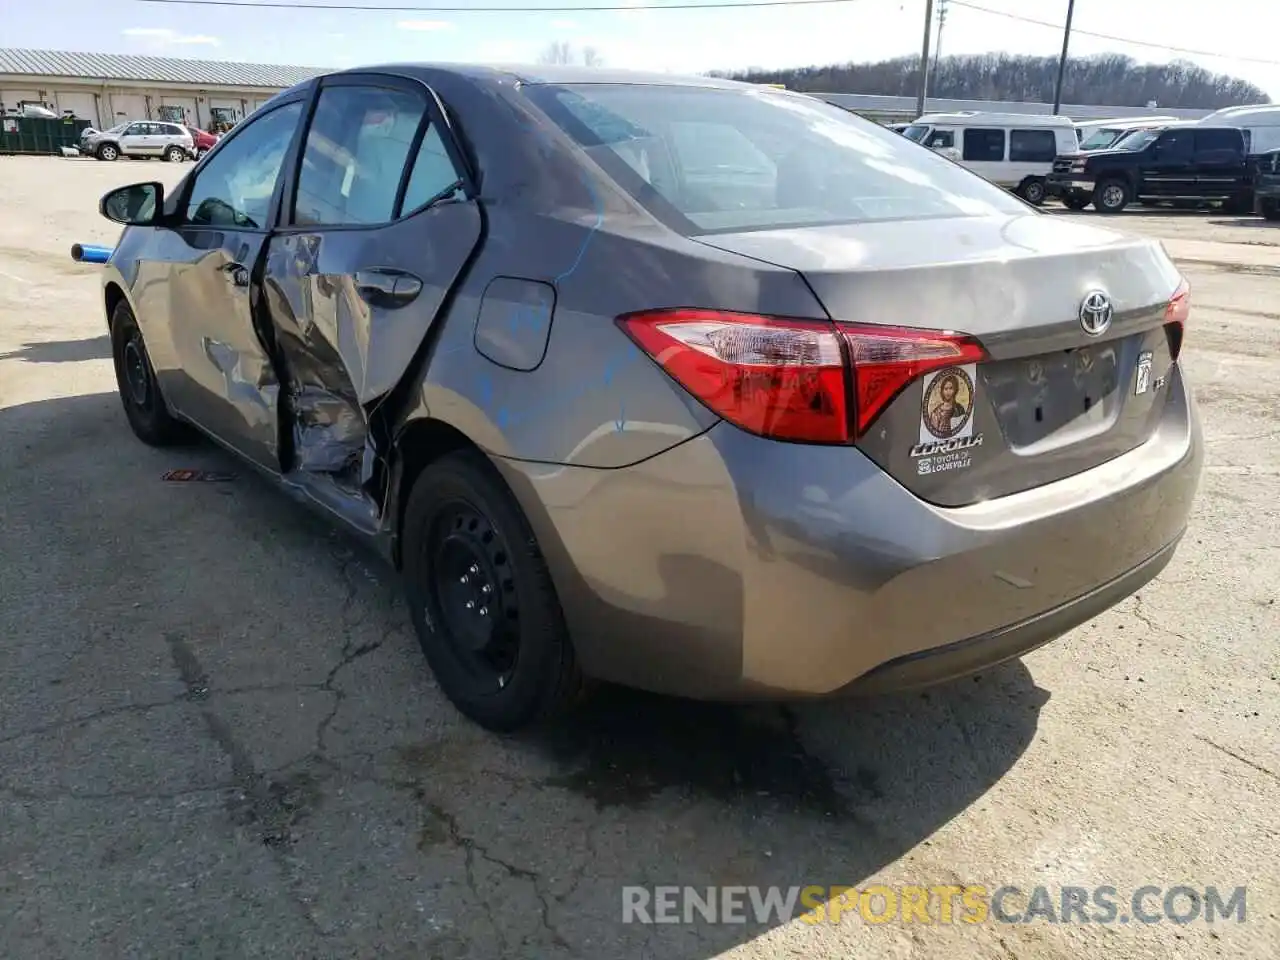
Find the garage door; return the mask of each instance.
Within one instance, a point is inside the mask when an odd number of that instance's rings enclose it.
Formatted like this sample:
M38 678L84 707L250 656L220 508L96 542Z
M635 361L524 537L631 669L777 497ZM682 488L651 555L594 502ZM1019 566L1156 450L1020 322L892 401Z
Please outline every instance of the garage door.
M80 119L88 120L92 126L100 128L100 119L97 114L96 97L91 93L58 91L53 94L56 100L58 112L63 113L69 110L74 112L75 116Z
M12 109L17 107L18 103L25 100L30 101L40 101L39 91L35 89L6 88L0 90L0 101L6 109Z
M138 94L110 93L112 117L108 118L102 118L104 124L111 126L129 120L147 120L146 97Z
M161 103L167 107L180 107L183 112L183 123L187 125L198 125L196 99L192 97L162 96ZM153 110L159 117L159 111Z

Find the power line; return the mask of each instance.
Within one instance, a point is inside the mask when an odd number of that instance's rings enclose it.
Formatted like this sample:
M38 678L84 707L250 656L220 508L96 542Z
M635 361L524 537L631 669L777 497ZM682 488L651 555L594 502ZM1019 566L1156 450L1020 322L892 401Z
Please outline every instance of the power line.
M1181 54L1280 66L1280 60L1240 56L1235 54L1226 54L1203 50L1173 46L1084 30L1072 27L1072 35L1086 36L1134 46ZM1062 24L1037 19L993 9L963 0L948 0L954 5L986 14L1049 28L1059 32L1063 29Z

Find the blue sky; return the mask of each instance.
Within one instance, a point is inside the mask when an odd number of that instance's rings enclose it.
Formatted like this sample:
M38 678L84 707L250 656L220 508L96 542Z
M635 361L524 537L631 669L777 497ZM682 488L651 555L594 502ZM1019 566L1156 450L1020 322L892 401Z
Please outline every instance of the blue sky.
M252 9L151 4L127 0L14 0L4 14L1 43L6 46L175 56L330 67L408 59L531 62L554 40L595 49L607 65L686 72L759 66L790 66L886 58L919 52L925 0L860 0L805 9L655 11L643 7L663 0L623 0L633 9L611 12L501 13L463 12L374 12ZM1275 42L1280 12L1258 0L1077 0L1072 51L1082 54L1114 50L1157 63L1181 56L1212 70L1232 73L1254 82L1280 102L1280 49ZM1058 53L1062 35L1056 30L952 5L943 37L943 52L972 53L999 50L1043 55ZM972 0L992 10L1055 22L1064 16L1067 0ZM1086 36L1087 31L1221 54L1216 56L1191 55ZM576 0L477 0L480 5L572 5ZM467 6L470 0L437 0L444 6ZM382 0L409 7L415 0Z

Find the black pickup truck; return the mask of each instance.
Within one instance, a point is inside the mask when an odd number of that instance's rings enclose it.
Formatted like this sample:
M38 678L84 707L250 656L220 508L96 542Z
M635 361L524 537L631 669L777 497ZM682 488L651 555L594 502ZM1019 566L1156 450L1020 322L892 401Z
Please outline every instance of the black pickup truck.
M1238 128L1188 125L1137 131L1123 138L1111 149L1057 158L1046 181L1046 191L1072 209L1082 210L1091 203L1098 212L1117 213L1134 201L1146 203L1171 202L1178 205L1196 205L1210 201L1222 201L1229 211L1247 213L1253 208L1253 176L1247 156L1244 133Z

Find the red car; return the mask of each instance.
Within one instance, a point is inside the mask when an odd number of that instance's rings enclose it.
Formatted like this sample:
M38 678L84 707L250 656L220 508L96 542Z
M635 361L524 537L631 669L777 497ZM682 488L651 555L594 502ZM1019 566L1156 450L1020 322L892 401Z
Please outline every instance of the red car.
M194 152L195 159L198 159L216 144L219 138L215 135L207 132L198 128L188 126L187 128L191 135L193 140Z

